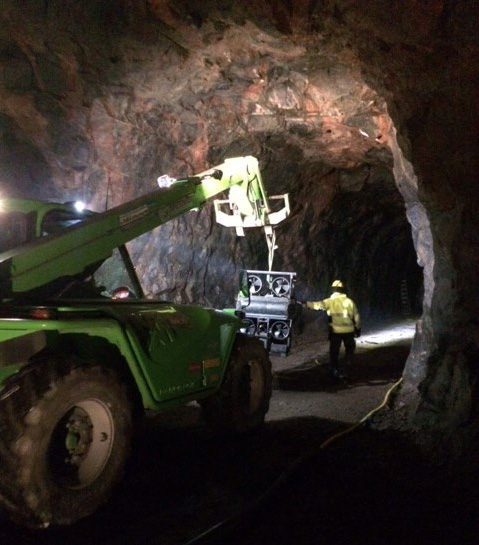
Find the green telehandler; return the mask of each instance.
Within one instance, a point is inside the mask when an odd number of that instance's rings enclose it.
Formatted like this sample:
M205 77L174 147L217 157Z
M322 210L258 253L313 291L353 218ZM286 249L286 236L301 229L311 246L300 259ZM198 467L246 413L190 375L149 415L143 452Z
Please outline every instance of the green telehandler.
M16 523L35 528L70 524L95 512L108 498L121 478L133 444L136 421L147 411L157 411L197 400L207 423L219 430L246 432L264 423L271 394L271 365L266 351L258 341L241 334L242 315L230 312L146 299L125 244L138 236L228 191L228 199L214 202L218 222L237 229L239 235L246 227L264 227L270 251L274 251L274 226L289 215L288 195L267 198L256 159L250 156L227 159L222 164L200 174L180 180L158 179L163 186L154 192L101 213L78 210L70 203L63 204L11 198L0 201L0 505Z

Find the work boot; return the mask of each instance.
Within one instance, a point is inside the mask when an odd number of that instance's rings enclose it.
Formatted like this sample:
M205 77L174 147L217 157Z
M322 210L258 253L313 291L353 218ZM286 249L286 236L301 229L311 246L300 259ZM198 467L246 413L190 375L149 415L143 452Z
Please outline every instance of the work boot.
M345 380L347 380L349 379L350 371L350 364L348 363L341 368L341 378Z
M329 374L333 381L338 381L340 377L340 374L338 368L329 367L328 372L329 370Z

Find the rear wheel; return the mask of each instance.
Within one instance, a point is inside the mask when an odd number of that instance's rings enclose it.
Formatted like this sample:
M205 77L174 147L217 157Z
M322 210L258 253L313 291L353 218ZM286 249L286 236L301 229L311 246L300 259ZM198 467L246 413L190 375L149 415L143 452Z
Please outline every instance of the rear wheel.
M125 389L113 371L97 366L80 366L67 356L56 357L21 374L0 400L0 415L3 430L8 425L9 431L0 446L0 461L3 465L0 481L0 494L13 518L23 524L36 527L40 526L70 524L94 512L109 496L114 485L120 478L130 450L132 427L132 407ZM35 375L44 382L45 374L50 375L48 383L40 391Z
M245 432L250 431L263 424L269 405L272 389L272 383L271 364L267 353L259 341L250 338L238 337L235 344L222 387L215 396L202 401L203 414L206 422L215 429L225 431Z

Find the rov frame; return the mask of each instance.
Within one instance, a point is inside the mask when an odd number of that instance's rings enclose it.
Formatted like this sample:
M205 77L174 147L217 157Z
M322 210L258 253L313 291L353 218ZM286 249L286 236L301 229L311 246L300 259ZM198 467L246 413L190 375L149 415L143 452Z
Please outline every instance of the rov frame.
M250 294L240 305L241 309L244 313L245 326L242 331L249 336L258 338L269 352L287 355L290 351L292 336L292 321L291 312L296 276L296 272L276 271L244 270L247 275Z

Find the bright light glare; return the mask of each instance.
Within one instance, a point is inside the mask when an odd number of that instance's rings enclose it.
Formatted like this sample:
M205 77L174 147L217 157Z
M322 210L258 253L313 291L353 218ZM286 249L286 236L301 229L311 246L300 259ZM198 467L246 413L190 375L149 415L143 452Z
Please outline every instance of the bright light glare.
M85 203L81 201L75 201L74 206L77 212L83 212L85 209Z
M369 332L363 333L361 337L357 339L357 343L363 345L384 345L392 343L396 343L403 340L410 340L414 337L415 331L415 323L409 321L402 323L396 324L389 327L379 328Z
M171 176L165 174L157 178L157 182L159 187L162 188L169 188L176 180L175 178L169 177Z

